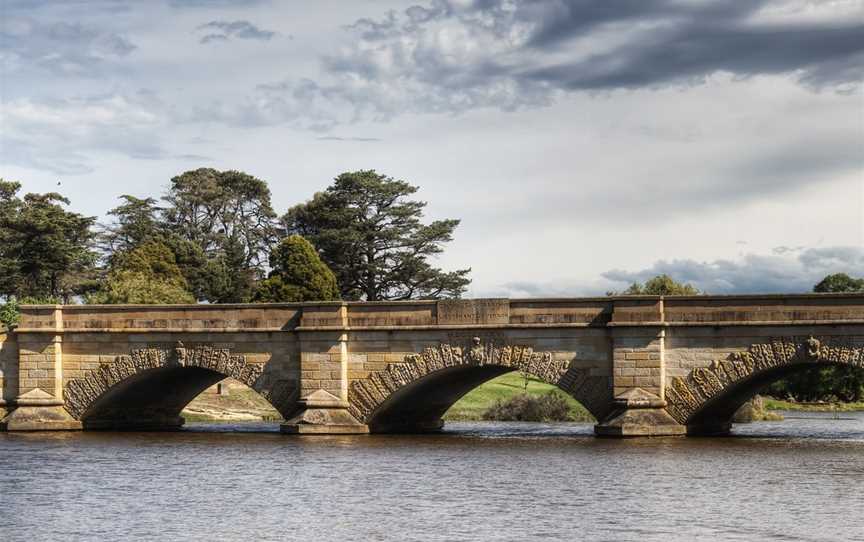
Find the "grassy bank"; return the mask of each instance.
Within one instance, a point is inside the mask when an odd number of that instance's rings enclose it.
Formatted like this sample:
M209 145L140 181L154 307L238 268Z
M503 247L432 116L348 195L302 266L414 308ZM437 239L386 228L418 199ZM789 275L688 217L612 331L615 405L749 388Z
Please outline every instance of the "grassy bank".
M214 393L207 393L200 395L183 410L182 415L188 422L210 422L214 421L223 422L280 420L281 416L263 397L253 390L239 384L229 387L229 395L218 395Z
M523 377L518 373L514 372L500 376L474 389L452 406L443 419L453 421L475 421L482 420L484 412L498 401L505 401L515 396L525 393L532 395L542 395L550 392L558 394L565 398L570 408L570 414L574 420L583 421L595 421L590 413L579 403L553 386L533 378L529 377L527 389Z
M764 397L765 410L807 411L812 412L841 412L864 411L864 402L846 403L800 403L781 400L768 397Z

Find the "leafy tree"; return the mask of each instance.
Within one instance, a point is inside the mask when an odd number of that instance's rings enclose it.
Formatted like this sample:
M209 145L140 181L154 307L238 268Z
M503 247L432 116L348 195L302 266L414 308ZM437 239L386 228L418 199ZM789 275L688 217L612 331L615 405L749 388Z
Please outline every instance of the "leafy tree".
M864 278L856 279L844 273L835 273L827 276L815 286L813 291L817 293L842 292L860 292L864 291Z
M95 286L94 274L97 256L93 249L95 235L92 229L96 219L65 210L64 206L69 204L69 200L57 193L35 194L30 193L21 198L16 195L22 186L18 183L0 180L0 296L13 297L56 298L67 303L75 296L84 294Z
M140 199L130 195L122 195L120 198L124 203L110 210L107 215L114 217L114 223L102 227L100 238L104 250L110 255L127 252L150 240L157 239L164 237L165 233L160 214L161 210L157 205L157 200L153 198Z
M328 301L340 299L335 275L320 258L312 244L299 235L291 235L280 242L271 253L270 258L271 271L268 278L258 284L253 300L260 302L283 302Z
M167 204L164 214L165 223L171 231L190 241L197 243L209 257L221 253L229 242L242 249L242 260L245 267L250 268L263 262L268 248L276 240L276 215L271 206L270 193L267 183L243 172L230 170L221 172L214 169L202 168L186 172L171 179L171 185L167 195L163 199Z
M432 266L429 259L443 252L443 244L450 241L460 220L439 220L426 225L421 222L426 202L407 199L419 189L404 181L391 178L371 170L365 170L340 174L331 186L314 196L312 200L292 208L282 219L287 232L305 237L319 250L322 258L336 275L342 297L348 299L384 300L421 298L460 297L470 282L468 269L446 272Z
M149 241L134 249L115 255L114 264L102 289L86 298L89 303L114 304L126 303L143 304L195 303L195 298L187 289L188 285L176 261L174 254L166 245L158 241Z
M270 192L266 182L239 171L218 171L208 167L186 172L172 179L170 189L164 198L166 206L162 213L165 228L170 234L198 246L200 252L189 246L179 247L176 240L167 243L176 246L178 258L193 291L197 297L213 302L246 302L251 296L255 281L263 274L261 267L270 245L277 239L277 226L276 215L271 206ZM201 262L202 254L206 262Z
M610 292L606 295L662 295L666 296L685 295L698 295L702 293L696 288L690 284L677 282L673 278L666 274L661 274L650 279L643 284L636 282L632 284L629 288L620 293L614 292Z

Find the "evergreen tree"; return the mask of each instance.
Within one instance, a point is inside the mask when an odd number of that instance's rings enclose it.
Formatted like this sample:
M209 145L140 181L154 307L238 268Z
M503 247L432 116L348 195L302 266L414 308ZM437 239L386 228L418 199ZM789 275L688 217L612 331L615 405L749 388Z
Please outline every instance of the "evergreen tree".
M677 282L673 278L666 274L661 274L650 279L643 284L635 282L627 289L622 292L608 292L607 295L662 295L666 296L689 295L698 295L702 293L696 288L690 284Z
M67 211L64 207L70 201L58 193L27 194L21 199L17 195L21 187L19 183L0 180L0 294L8 298L53 298L67 303L74 297L85 293L95 287L95 267L97 256L94 250L95 236L93 228L96 219Z
M268 278L258 284L253 299L258 302L283 302L328 301L339 299L339 292L334 274L320 258L311 243L299 235L292 235L282 240L271 253L270 260L271 271Z
M460 297L470 282L468 269L446 272L432 266L428 260L444 251L442 245L450 241L460 220L439 220L426 225L421 222L426 202L407 199L417 191L417 187L370 170L342 173L324 192L315 194L312 200L291 209L282 219L287 232L304 236L319 250L322 258L336 275L344 299L386 300L420 298Z
M188 285L176 261L174 254L169 247L158 241L148 241L133 249L116 255L112 268L103 287L97 292L87 297L88 303L111 304L154 304L195 303L195 298L188 290Z

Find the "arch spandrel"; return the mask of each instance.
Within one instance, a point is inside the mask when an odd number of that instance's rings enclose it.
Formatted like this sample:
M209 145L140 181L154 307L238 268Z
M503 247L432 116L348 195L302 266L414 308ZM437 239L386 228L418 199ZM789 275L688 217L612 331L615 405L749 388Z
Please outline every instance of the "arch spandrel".
M781 371L786 367L824 364L829 365L848 365L864 368L864 344L849 337L788 337L773 339L767 342L753 344L745 351L733 353L726 359L713 361L709 366L695 368L685 377L674 377L666 388L667 412L681 424L688 424L710 403L719 399L733 389L738 389L774 371Z
M390 363L382 370L372 372L366 379L354 380L349 387L350 412L358 419L368 423L375 417L376 412L396 392L429 376L451 368L494 367L522 371L561 389L578 400L599 420L608 413L611 403L611 389L607 378L591 376L589 368L579 367L571 360L557 360L551 351L534 351L532 346L504 344L499 344L492 340L484 341L476 337L470 341L460 344L446 342L424 349L421 353L408 354L402 362Z
M196 345L188 348L179 342L172 348L163 348L155 347L135 349L128 355L117 356L113 362L104 364L97 369L90 372L83 378L70 380L64 387L64 400L66 410L76 419L80 420L96 402L115 386L143 373L160 369L175 369L184 367L205 369L224 376L233 378L260 393L280 411L287 409L293 392L280 381L275 382L273 386L266 386L263 378L264 364L248 362L245 355L232 353L228 348L218 348L208 345Z

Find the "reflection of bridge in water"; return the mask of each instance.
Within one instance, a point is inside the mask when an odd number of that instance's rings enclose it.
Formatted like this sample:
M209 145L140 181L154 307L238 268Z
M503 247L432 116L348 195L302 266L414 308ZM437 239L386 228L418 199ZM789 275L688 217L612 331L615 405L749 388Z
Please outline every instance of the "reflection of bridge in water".
M429 431L442 427L441 416L463 395L480 384L508 371L521 370L555 385L582 403L598 419L597 434L617 436L724 433L738 407L766 384L819 364L864 366L864 295L776 295L758 296L633 297L536 300L479 300L251 305L146 306L24 306L20 328L6 336L0 351L0 410L7 413L0 426L8 430L113 429L171 429L182 425L181 410L208 386L231 376L265 396L286 419L284 433L341 433Z

